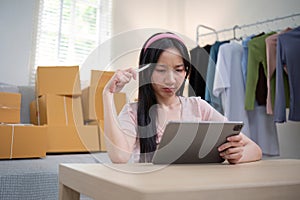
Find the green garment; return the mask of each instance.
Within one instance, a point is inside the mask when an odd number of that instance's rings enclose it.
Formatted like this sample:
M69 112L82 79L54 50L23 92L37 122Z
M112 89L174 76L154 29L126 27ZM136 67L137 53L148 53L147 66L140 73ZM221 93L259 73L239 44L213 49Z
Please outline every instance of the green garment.
M247 75L246 85L245 104L245 109L248 110L253 110L254 108L255 102L256 88L259 76L259 67L261 62L264 70L265 77L266 76L267 78L267 67L266 50L266 46L265 39L273 34L275 34L275 32L270 32L270 33L251 39L248 44L248 54ZM271 80L271 85L275 83L275 79Z

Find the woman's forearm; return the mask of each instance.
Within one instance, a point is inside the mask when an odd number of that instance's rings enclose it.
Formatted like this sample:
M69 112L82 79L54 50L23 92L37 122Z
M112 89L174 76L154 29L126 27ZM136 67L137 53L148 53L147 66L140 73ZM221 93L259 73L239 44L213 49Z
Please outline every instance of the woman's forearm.
M104 119L104 134L105 142L108 154L113 163L127 163L130 158L132 151L132 149L128 143L128 141L120 126L115 109L114 101L113 97L113 93L105 90L103 92L103 97Z

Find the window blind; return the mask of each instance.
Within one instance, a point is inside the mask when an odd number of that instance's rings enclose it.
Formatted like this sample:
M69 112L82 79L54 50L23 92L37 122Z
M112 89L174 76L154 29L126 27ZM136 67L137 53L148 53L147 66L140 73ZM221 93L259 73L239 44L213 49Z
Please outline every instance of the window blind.
M102 42L110 38L111 36L111 18L112 0L41 0L39 3L39 7L35 46L31 78L31 85L35 84L35 73L37 66L57 66L80 65L95 48Z

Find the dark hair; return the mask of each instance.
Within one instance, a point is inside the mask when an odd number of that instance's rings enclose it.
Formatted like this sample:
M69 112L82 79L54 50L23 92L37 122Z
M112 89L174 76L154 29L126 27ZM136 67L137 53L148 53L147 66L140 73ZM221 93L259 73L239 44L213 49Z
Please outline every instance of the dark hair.
M137 115L138 129L138 133L140 145L140 162L151 162L153 154L156 149L157 145L156 141L157 137L157 131L156 122L157 112L156 108L157 100L151 82L151 78L154 68L155 67L150 67L145 70L139 73L139 83L138 102ZM160 56L165 50L170 48L174 48L178 50L182 56L185 68L186 74L185 80L186 79L189 73L190 67L190 60L189 53L186 46L183 44L182 40L177 39L173 37L164 37L159 39L155 41L149 45L148 41L159 34L165 34L167 33L157 33L149 38L145 43L140 53L139 60L139 66L141 67L146 64L151 63L156 64ZM176 95L181 96L183 92L185 81L184 81L182 85ZM174 34L168 32L167 34Z

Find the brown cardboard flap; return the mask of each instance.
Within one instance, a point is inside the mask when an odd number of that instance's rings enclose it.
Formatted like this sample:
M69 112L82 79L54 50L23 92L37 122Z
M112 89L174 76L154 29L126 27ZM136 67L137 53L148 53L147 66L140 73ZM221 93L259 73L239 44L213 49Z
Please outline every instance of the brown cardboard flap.
M36 83L36 96L39 96L47 94L66 95L81 95L80 81L79 70L79 66L40 66L37 68Z
M83 104L83 109L84 121L99 120L104 120L103 105L103 100L102 95L103 87L88 87L83 90L82 100ZM127 98L125 93L119 92L121 93L114 93L114 101L116 109L116 113L119 114L123 107L126 103L127 102Z

